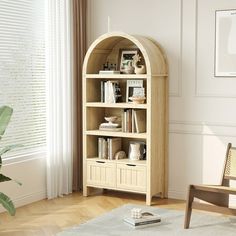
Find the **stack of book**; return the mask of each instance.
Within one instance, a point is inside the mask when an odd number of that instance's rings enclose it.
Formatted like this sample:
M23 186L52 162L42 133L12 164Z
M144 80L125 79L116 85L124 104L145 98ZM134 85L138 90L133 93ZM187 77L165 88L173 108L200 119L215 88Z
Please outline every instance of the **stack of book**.
M106 159L113 160L115 159L115 154L119 151L121 150L121 138L109 138L102 137L98 138L98 157L102 159Z
M146 111L141 109L125 109L123 113L122 131L125 132L141 133L146 132Z
M122 102L121 101L121 93L119 83L118 81L101 81L101 102L110 103Z
M100 124L99 129L99 130L106 131L122 131L122 129L120 125L121 124L115 123L107 122L109 123L104 123Z
M146 216L145 213L142 213L143 216L141 218L137 219L130 217L132 216L127 216L123 219L125 223L134 228L137 228L147 226L153 225L161 222L161 218L160 215L155 214L151 213L148 213Z

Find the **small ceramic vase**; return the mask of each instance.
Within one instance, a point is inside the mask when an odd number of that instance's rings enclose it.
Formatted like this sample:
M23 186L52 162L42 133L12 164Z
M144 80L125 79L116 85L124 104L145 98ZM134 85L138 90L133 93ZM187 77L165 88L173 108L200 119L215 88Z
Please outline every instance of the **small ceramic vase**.
M134 144L130 144L130 157L129 155L130 160L140 160L141 155L140 150L140 143L132 143Z
M129 60L128 65L125 65L123 73L128 74L134 74L134 72L135 68L132 66L132 62L130 61Z
M146 73L146 69L144 65L140 65L140 66L135 65L135 71L134 69L135 74L145 74Z

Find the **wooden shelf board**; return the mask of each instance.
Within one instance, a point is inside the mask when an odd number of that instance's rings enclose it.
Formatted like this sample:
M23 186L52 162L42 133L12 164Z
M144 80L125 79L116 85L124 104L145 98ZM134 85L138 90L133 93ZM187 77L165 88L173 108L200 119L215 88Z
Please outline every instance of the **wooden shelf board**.
M147 74L87 74L86 73L85 78L94 79L98 79L96 78L101 79L145 79L149 77Z
M136 138L141 139L146 139L147 135L147 133L137 133L121 132L104 131L98 130L89 130L85 132L88 136L89 135L104 136L117 137Z
M136 109L134 108L139 109L147 109L147 104L142 104L126 103L110 103L94 102L87 102L86 105L88 107L97 107L118 108L129 108Z
M103 159L96 157L90 157L92 158L87 158L87 160L98 161L104 161L108 163L127 164L142 165L146 165L146 160L143 160L133 161L127 158L126 159L114 160Z

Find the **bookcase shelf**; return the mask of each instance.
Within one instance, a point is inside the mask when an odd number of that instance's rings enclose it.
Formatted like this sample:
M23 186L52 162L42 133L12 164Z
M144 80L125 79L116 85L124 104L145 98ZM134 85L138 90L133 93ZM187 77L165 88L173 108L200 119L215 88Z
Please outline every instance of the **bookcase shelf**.
M151 205L152 197L157 195L163 198L167 197L168 171L167 172L168 134L168 74L166 58L162 49L154 41L142 36L134 36L119 32L112 32L103 35L93 42L89 48L84 59L83 72L83 192L84 196L88 196L92 192L94 188L118 190L146 194L146 204ZM141 64L146 66L146 74L99 74L99 72L107 61L114 64L119 65L120 50L136 49L141 57ZM114 160L118 149L125 152L128 158L133 143L143 145L139 148L146 151L144 160L133 161L129 159L124 159ZM109 116L116 116L122 119L123 130L133 131L137 132L106 131L99 130L100 124L105 122L104 117ZM146 99L144 104L129 103L127 98L132 90L130 86L134 82L137 84L143 83L141 87L145 92ZM106 87L109 83L119 87L121 95L119 102L115 103L105 103L100 101L116 101L114 98L118 93L110 100L105 95L110 96ZM146 133L136 133L143 130ZM108 151L108 155L102 155ZM108 157L109 159L102 159Z
M117 137L132 138L141 139L145 139L147 138L147 134L145 133L139 133L123 132L116 132L108 131L94 130L90 130L85 132L87 133L85 134L89 135L102 136Z
M86 73L85 78L90 79L147 79L148 77L148 75L146 74L139 74L141 75L133 74L87 74Z
M147 109L147 104L143 104L127 103L110 103L94 102L87 102L86 105L86 107L93 107L110 108L122 108L139 109Z

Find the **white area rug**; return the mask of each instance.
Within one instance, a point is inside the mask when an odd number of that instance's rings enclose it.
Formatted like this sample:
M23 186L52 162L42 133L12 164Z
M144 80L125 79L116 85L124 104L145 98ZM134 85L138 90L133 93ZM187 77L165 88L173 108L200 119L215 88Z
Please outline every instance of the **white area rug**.
M183 229L184 219L184 211L177 211L164 209L153 207L148 207L136 205L127 204L119 208L117 208L103 215L89 221L85 223L68 229L56 235L59 236L76 236L74 235L83 236L130 236L178 236L183 236L187 235L196 236L236 236L236 217L214 216L210 214L200 213L196 213L193 211L191 220L190 229ZM161 215L162 221L159 225L148 226L144 228L136 229L131 228L131 227L123 222L123 216L130 212L130 208L131 209L135 207L138 207L143 209L143 210L152 212Z

